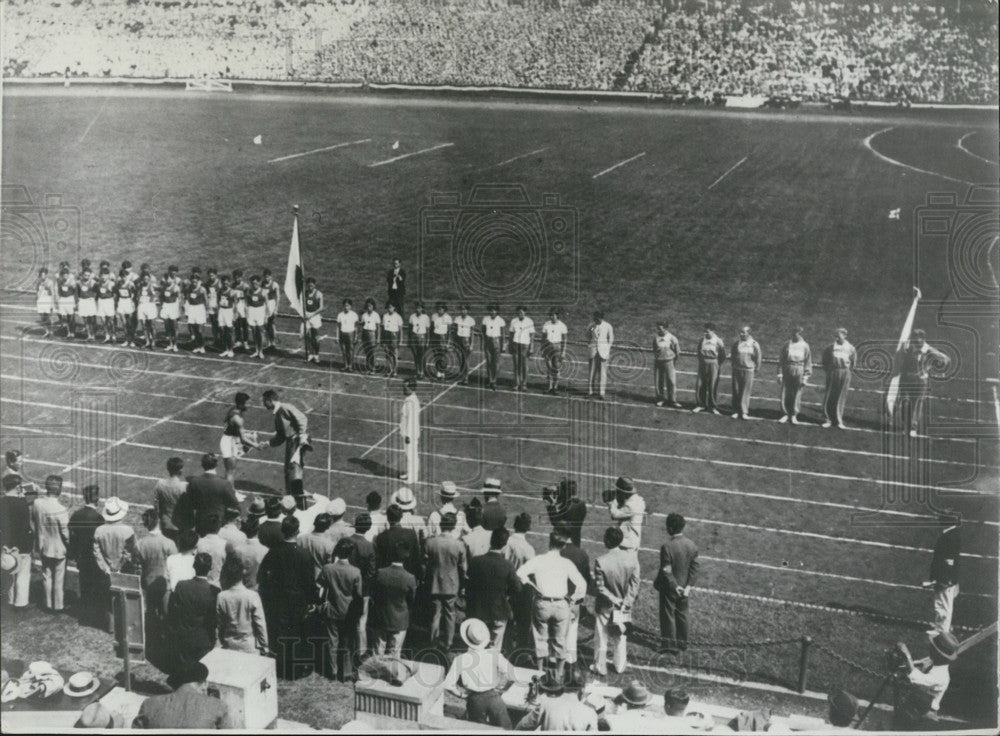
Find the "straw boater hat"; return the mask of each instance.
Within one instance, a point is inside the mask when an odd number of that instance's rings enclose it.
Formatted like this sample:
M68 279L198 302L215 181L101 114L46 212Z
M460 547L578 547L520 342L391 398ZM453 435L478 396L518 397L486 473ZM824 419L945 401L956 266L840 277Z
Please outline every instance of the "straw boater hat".
M403 511L412 511L416 506L416 500L412 490L404 485L398 489L393 495L391 499L391 503L397 506Z
M100 681L90 672L82 671L74 674L70 677L63 688L63 692L70 697L84 697L93 693L100 687Z
M616 481L614 490L622 492L630 495L635 493L634 483L633 483L632 479L621 475Z
M958 655L959 643L955 637L951 632L943 632L936 635L930 642L931 647L942 657L950 662L955 660Z
M263 500L255 497L248 506L248 513L250 516L263 517L266 512L266 506Z
M622 691L620 697L621 701L631 706L641 707L647 705L652 698L650 691L642 683L637 680L632 680Z
M129 504L113 496L106 499L104 505L102 513L103 518L108 522L115 522L124 519L128 512Z
M460 636L466 643L470 649L483 649L490 643L490 637L488 628L484 622L475 618L470 618L463 621L460 627Z
M297 503L294 496L287 494L280 499L280 505L283 510L288 511L294 511L297 507Z
M459 496L456 484L451 481L443 481L440 485L440 495L444 498L452 500Z
M485 480L483 487L483 494L502 494L501 482L499 479L491 477Z
M341 498L337 498L329 502L329 503L326 507L326 513L335 517L343 516L347 511L346 502Z
M558 660L551 659L544 662L544 673L538 682L540 691L548 694L557 695L562 694L564 690L564 669Z
M14 574L19 566L18 548L3 547L0 553L0 568L4 572Z

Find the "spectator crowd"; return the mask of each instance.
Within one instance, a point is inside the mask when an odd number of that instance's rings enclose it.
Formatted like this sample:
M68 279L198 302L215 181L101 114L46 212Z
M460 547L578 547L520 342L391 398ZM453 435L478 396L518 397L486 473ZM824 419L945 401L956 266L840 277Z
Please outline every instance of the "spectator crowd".
M388 2L353 0L325 3L308 0L219 0L213 3L161 0L79 0L75 2L30 3L20 0L6 4L4 76L86 76L320 80L663 92L690 100L710 100L715 95L791 96L816 101L838 96L872 100L996 104L998 85L997 14L946 11L933 2L739 2L685 3L644 0L495 0Z

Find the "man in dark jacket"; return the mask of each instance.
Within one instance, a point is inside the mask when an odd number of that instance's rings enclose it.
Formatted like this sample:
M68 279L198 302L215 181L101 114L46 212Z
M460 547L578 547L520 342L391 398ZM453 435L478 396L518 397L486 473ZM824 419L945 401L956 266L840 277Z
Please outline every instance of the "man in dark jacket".
M374 545L376 556L376 562L378 569L392 564L397 546L402 545L406 551L405 566L407 571L419 581L423 578L422 561L422 552L419 538L415 530L401 525L403 513L396 505L390 505L386 512L389 528L380 533L375 539Z
M169 599L167 621L169 633L168 648L173 653L174 663L170 672L180 673L199 661L214 648L217 640L216 605L218 589L209 583L207 576L212 568L212 557L207 553L197 553L194 558L195 577L178 583Z
M455 626L455 603L464 581L468 565L466 545L458 538L456 530L457 518L456 513L448 512L441 517L440 528L442 533L429 539L426 545L426 555L427 591L431 598L433 612L430 630L430 636L432 643L439 640L445 652L450 651L454 640Z
M504 527L491 532L490 549L486 554L475 557L469 563L468 577L465 588L466 608L466 618L476 618L485 622L490 630L491 647L499 650L503 642L505 630L512 615L512 605L522 588L522 584L513 566L502 554L510 534Z
M402 269L399 259L394 259L391 268L386 272L387 294L387 301L395 306L396 311L400 314L404 314L404 307L406 287L406 271Z
M173 730L184 729L209 730L234 728L228 708L220 699L207 694L208 669L202 662L196 662L178 671L174 678L177 688L173 693L148 697L142 702L138 714L131 724L132 728Z
M362 605L362 572L350 563L349 559L355 546L349 539L341 539L336 544L333 552L334 560L321 568L317 582L322 592L322 611L328 647L328 675L342 681L355 681L354 662L357 652L357 621Z
M584 501L577 497L577 482L569 479L563 479L558 486L551 486L543 488L543 496L550 521L554 529L570 539L576 547L581 547L581 530L587 514L587 507Z
M375 650L378 655L389 654L398 658L401 654L403 644L410 622L410 610L415 600L417 588L416 578L404 568L405 562L409 553L409 547L401 541L394 547L391 564L378 570L372 590L372 605L374 612Z
M653 586L659 592L660 604L660 623L661 635L666 653L675 654L687 648L688 626L687 614L690 589L694 586L698 567L697 558L698 554L697 545L683 534L685 519L681 514L669 513L666 522L666 527L669 537L660 550L660 570Z
M80 622L86 625L97 625L100 613L97 604L99 599L98 590L101 576L94 553L94 537L96 529L105 522L97 507L100 491L97 485L84 486L82 493L85 505L72 513L69 522L70 541L67 552L68 559L75 560L78 571L79 590L78 615Z
M313 661L302 649L305 630L305 619L310 605L318 603L318 590L316 586L312 559L308 551L297 546L296 541L299 531L299 520L293 516L288 516L280 523L284 541L273 546L261 562L258 573L258 586L264 608L268 631L269 645L278 662L278 675L286 679L292 679L296 676L295 663Z
M561 556L572 561L585 581L588 591L592 586L591 564L588 555L582 548L567 537L567 542L560 552ZM577 648L581 607L581 602L570 604L570 621L566 637L566 662L574 665L577 661Z
M372 525L371 516L366 512L362 512L355 518L354 533L349 539L354 544L349 559L350 563L360 570L362 579L362 603L357 622L357 642L359 658L363 658L368 652L368 641L367 628L371 599L371 593L377 571L375 550L373 544L365 537Z
M180 502L188 507L193 516L192 522L195 528L199 528L199 522L214 512L219 519L224 519L226 508L240 508L231 482L217 474L218 457L213 453L208 453L202 456L201 463L203 475L189 477L184 501Z
M265 502L265 517L261 521L258 530L258 538L262 545L271 548L283 541L283 536L281 532L281 525L283 518L281 503L280 499L271 495Z
M484 501L482 513L482 527L491 532L506 525L507 513L499 499L502 494L501 481L496 478L487 478L484 483L483 491Z
M9 473L5 478L3 494L0 498L0 544L10 549L16 549L15 557L18 563L14 571L3 574L7 601L15 610L25 610L28 605L34 543L33 525L31 518L31 507L18 486L13 481L17 476Z

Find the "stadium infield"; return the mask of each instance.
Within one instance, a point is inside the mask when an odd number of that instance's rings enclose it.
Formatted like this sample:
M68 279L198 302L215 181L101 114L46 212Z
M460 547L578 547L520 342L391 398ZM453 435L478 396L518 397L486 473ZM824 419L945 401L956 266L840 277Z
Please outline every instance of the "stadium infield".
M932 439L905 440L881 432L884 367L869 359L849 395L846 432L818 428L821 389L808 389L802 427L701 415L652 406L647 344L653 319L667 312L689 349L704 318L714 318L727 342L738 323L750 322L770 359L793 322L802 322L816 353L834 326L847 325L856 344L894 345L909 299L919 241L912 212L932 193L989 178L990 165L962 148L988 156L988 120L890 113L882 120L826 115L754 115L624 108L612 116L586 106L371 104L356 100L155 95L36 95L22 92L5 97L4 181L24 184L36 198L57 192L81 217L79 257L153 263L284 271L292 203L301 204L304 256L334 315L340 297L382 296L385 262L398 252L410 270L413 292L455 303L461 290L441 243L420 245L420 212L434 190L467 193L475 182L522 182L534 201L553 191L578 212L575 264L551 259L541 275L568 311L565 319L577 339L593 306L605 308L622 344L607 402L583 398L585 348L572 345L565 394L545 396L539 364L532 365L532 392L484 391L481 387L422 382L424 481L416 490L424 514L434 506L434 483L452 478L469 498L487 474L503 479L509 516L524 509L534 516L532 541L542 550L548 529L539 487L569 473L579 478L590 508L585 548L594 558L607 520L598 495L620 473L635 477L649 509L640 554L644 576L632 660L649 667L677 664L793 686L799 636L815 638L809 687L820 689L860 678L859 691L877 684L827 651L880 671L882 650L901 638L917 649L931 611L930 595L921 588L935 535L933 508L947 505L963 513L967 559L955 618L961 634L996 620L998 523L996 419L990 385L982 379L996 334L948 329L942 316L954 298L933 271L918 281L935 308L917 313L932 337L947 343L958 365L934 386ZM310 491L345 498L353 516L368 491L392 492L401 456L394 431L401 381L340 371L335 340L323 340L323 365L275 354L262 361L132 350L39 337L30 298L16 291L41 260L63 258L16 237L22 249L3 248L2 339L2 446L22 446L32 475L64 471L75 489L94 480L132 503L133 522L170 455L181 455L193 469L201 452L214 448L231 394L277 386L309 414L315 447L305 478ZM688 533L701 545L702 573L692 605L693 640L707 643L680 661L655 654L656 602L651 587L667 511L689 517ZM281 492L280 456L263 450L241 461L239 487L266 493ZM773 365L768 363L755 389L755 414L770 421L779 415ZM680 360L680 401L691 407L694 360ZM372 142L274 163L268 160L367 137ZM489 274L509 262L497 246L479 251ZM299 348L295 320L281 319L279 345ZM870 142L882 156L950 179L887 163L862 145L867 136L889 127ZM259 406L248 417L249 426L266 432L269 418ZM455 144L377 167L373 164L447 142ZM995 691L995 676L952 697ZM643 151L647 154L595 179L594 175ZM728 370L721 383L722 402L728 404ZM580 645L589 650L587 619Z

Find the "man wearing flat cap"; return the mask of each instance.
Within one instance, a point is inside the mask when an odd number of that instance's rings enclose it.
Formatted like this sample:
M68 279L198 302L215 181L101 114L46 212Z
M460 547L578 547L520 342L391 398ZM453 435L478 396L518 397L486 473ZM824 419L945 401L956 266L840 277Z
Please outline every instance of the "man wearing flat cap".
M507 513L499 499L502 493L501 482L498 478L487 478L484 483L483 491L484 501L481 523L484 529L491 532L506 525Z
M617 479L612 498L610 492L606 493L608 507L611 520L620 527L624 535L634 534L641 545L642 526L645 510L645 503L643 499L636 491L634 483L631 478L622 476Z

